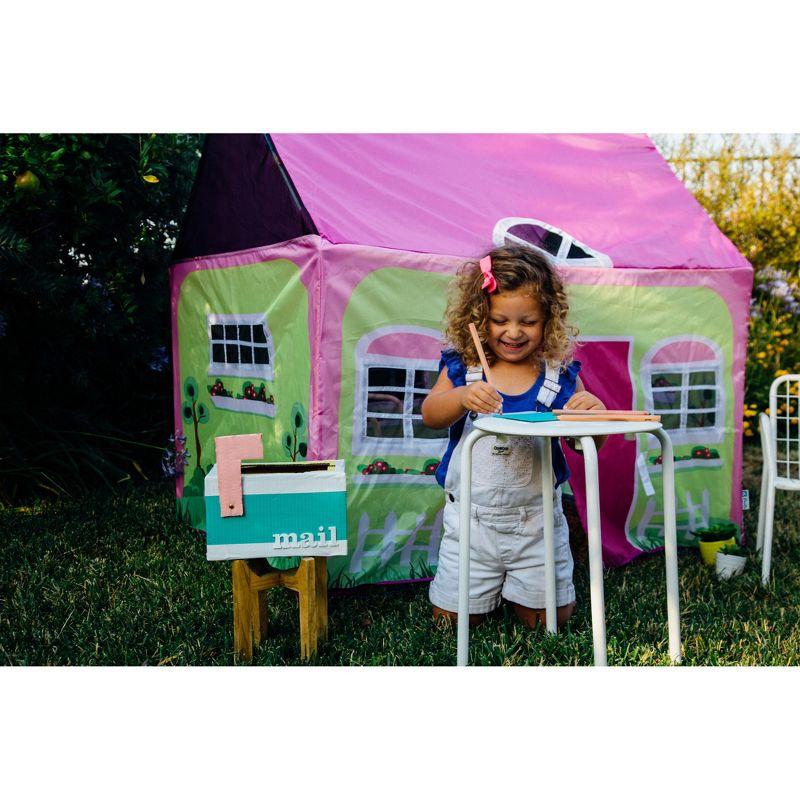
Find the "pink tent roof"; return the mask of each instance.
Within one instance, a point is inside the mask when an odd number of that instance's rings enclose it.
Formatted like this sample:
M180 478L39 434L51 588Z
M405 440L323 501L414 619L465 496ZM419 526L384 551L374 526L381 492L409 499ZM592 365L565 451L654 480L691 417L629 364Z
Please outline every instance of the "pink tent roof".
M471 258L490 248L496 223L510 217L537 219L561 230L583 244L610 257L615 267L648 268L735 268L749 265L677 178L647 136L602 134L464 135L319 135L276 134L271 137L301 200L322 236L334 243L350 243Z

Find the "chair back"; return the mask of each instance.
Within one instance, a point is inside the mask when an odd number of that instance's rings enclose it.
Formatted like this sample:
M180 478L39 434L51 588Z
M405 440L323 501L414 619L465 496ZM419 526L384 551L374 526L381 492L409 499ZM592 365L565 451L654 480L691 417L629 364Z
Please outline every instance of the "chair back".
M800 481L800 374L788 374L776 378L771 385L769 395L770 427L778 478Z

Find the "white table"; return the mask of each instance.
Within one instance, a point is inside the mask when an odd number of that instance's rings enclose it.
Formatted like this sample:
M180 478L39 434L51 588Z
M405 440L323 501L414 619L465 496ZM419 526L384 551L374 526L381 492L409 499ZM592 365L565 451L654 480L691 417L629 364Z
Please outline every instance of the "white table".
M586 483L587 527L590 573L591 612L595 666L607 666L607 660L597 452L593 437L607 435L649 433L657 437L661 444L669 651L671 660L675 663L681 660L673 450L670 440L658 422L553 422L531 423L495 417L481 417L475 421L462 446L461 467L459 562L458 645L457 666L466 666L468 662L469 634L469 591L472 454L474 444L481 438L488 435L530 436L538 439L540 458L544 524L546 620L547 632L557 633L554 540L552 458L550 439L564 437L577 438L582 445Z

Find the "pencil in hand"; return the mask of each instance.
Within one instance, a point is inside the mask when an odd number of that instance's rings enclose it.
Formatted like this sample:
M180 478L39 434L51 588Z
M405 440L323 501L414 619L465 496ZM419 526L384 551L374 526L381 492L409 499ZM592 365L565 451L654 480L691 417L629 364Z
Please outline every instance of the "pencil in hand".
M481 342L478 333L477 329L474 323L469 323L469 329L487 382L493 386L494 386L489 365ZM502 414L502 407L499 413Z
M485 375L487 382L492 383L491 372L478 333L477 329L474 323L469 323L469 328L478 356Z

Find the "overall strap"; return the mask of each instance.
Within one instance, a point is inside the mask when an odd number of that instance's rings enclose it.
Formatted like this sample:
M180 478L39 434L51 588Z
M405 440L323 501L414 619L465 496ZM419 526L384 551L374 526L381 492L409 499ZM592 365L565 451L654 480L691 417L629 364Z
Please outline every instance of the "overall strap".
M545 376L541 387L537 396L537 402L549 409L555 400L560 390L559 377L559 367L546 364Z
M465 378L466 382L466 385L470 385L472 383L483 380L483 376L484 377L482 368L479 366L474 367L470 367L466 368L466 374Z

